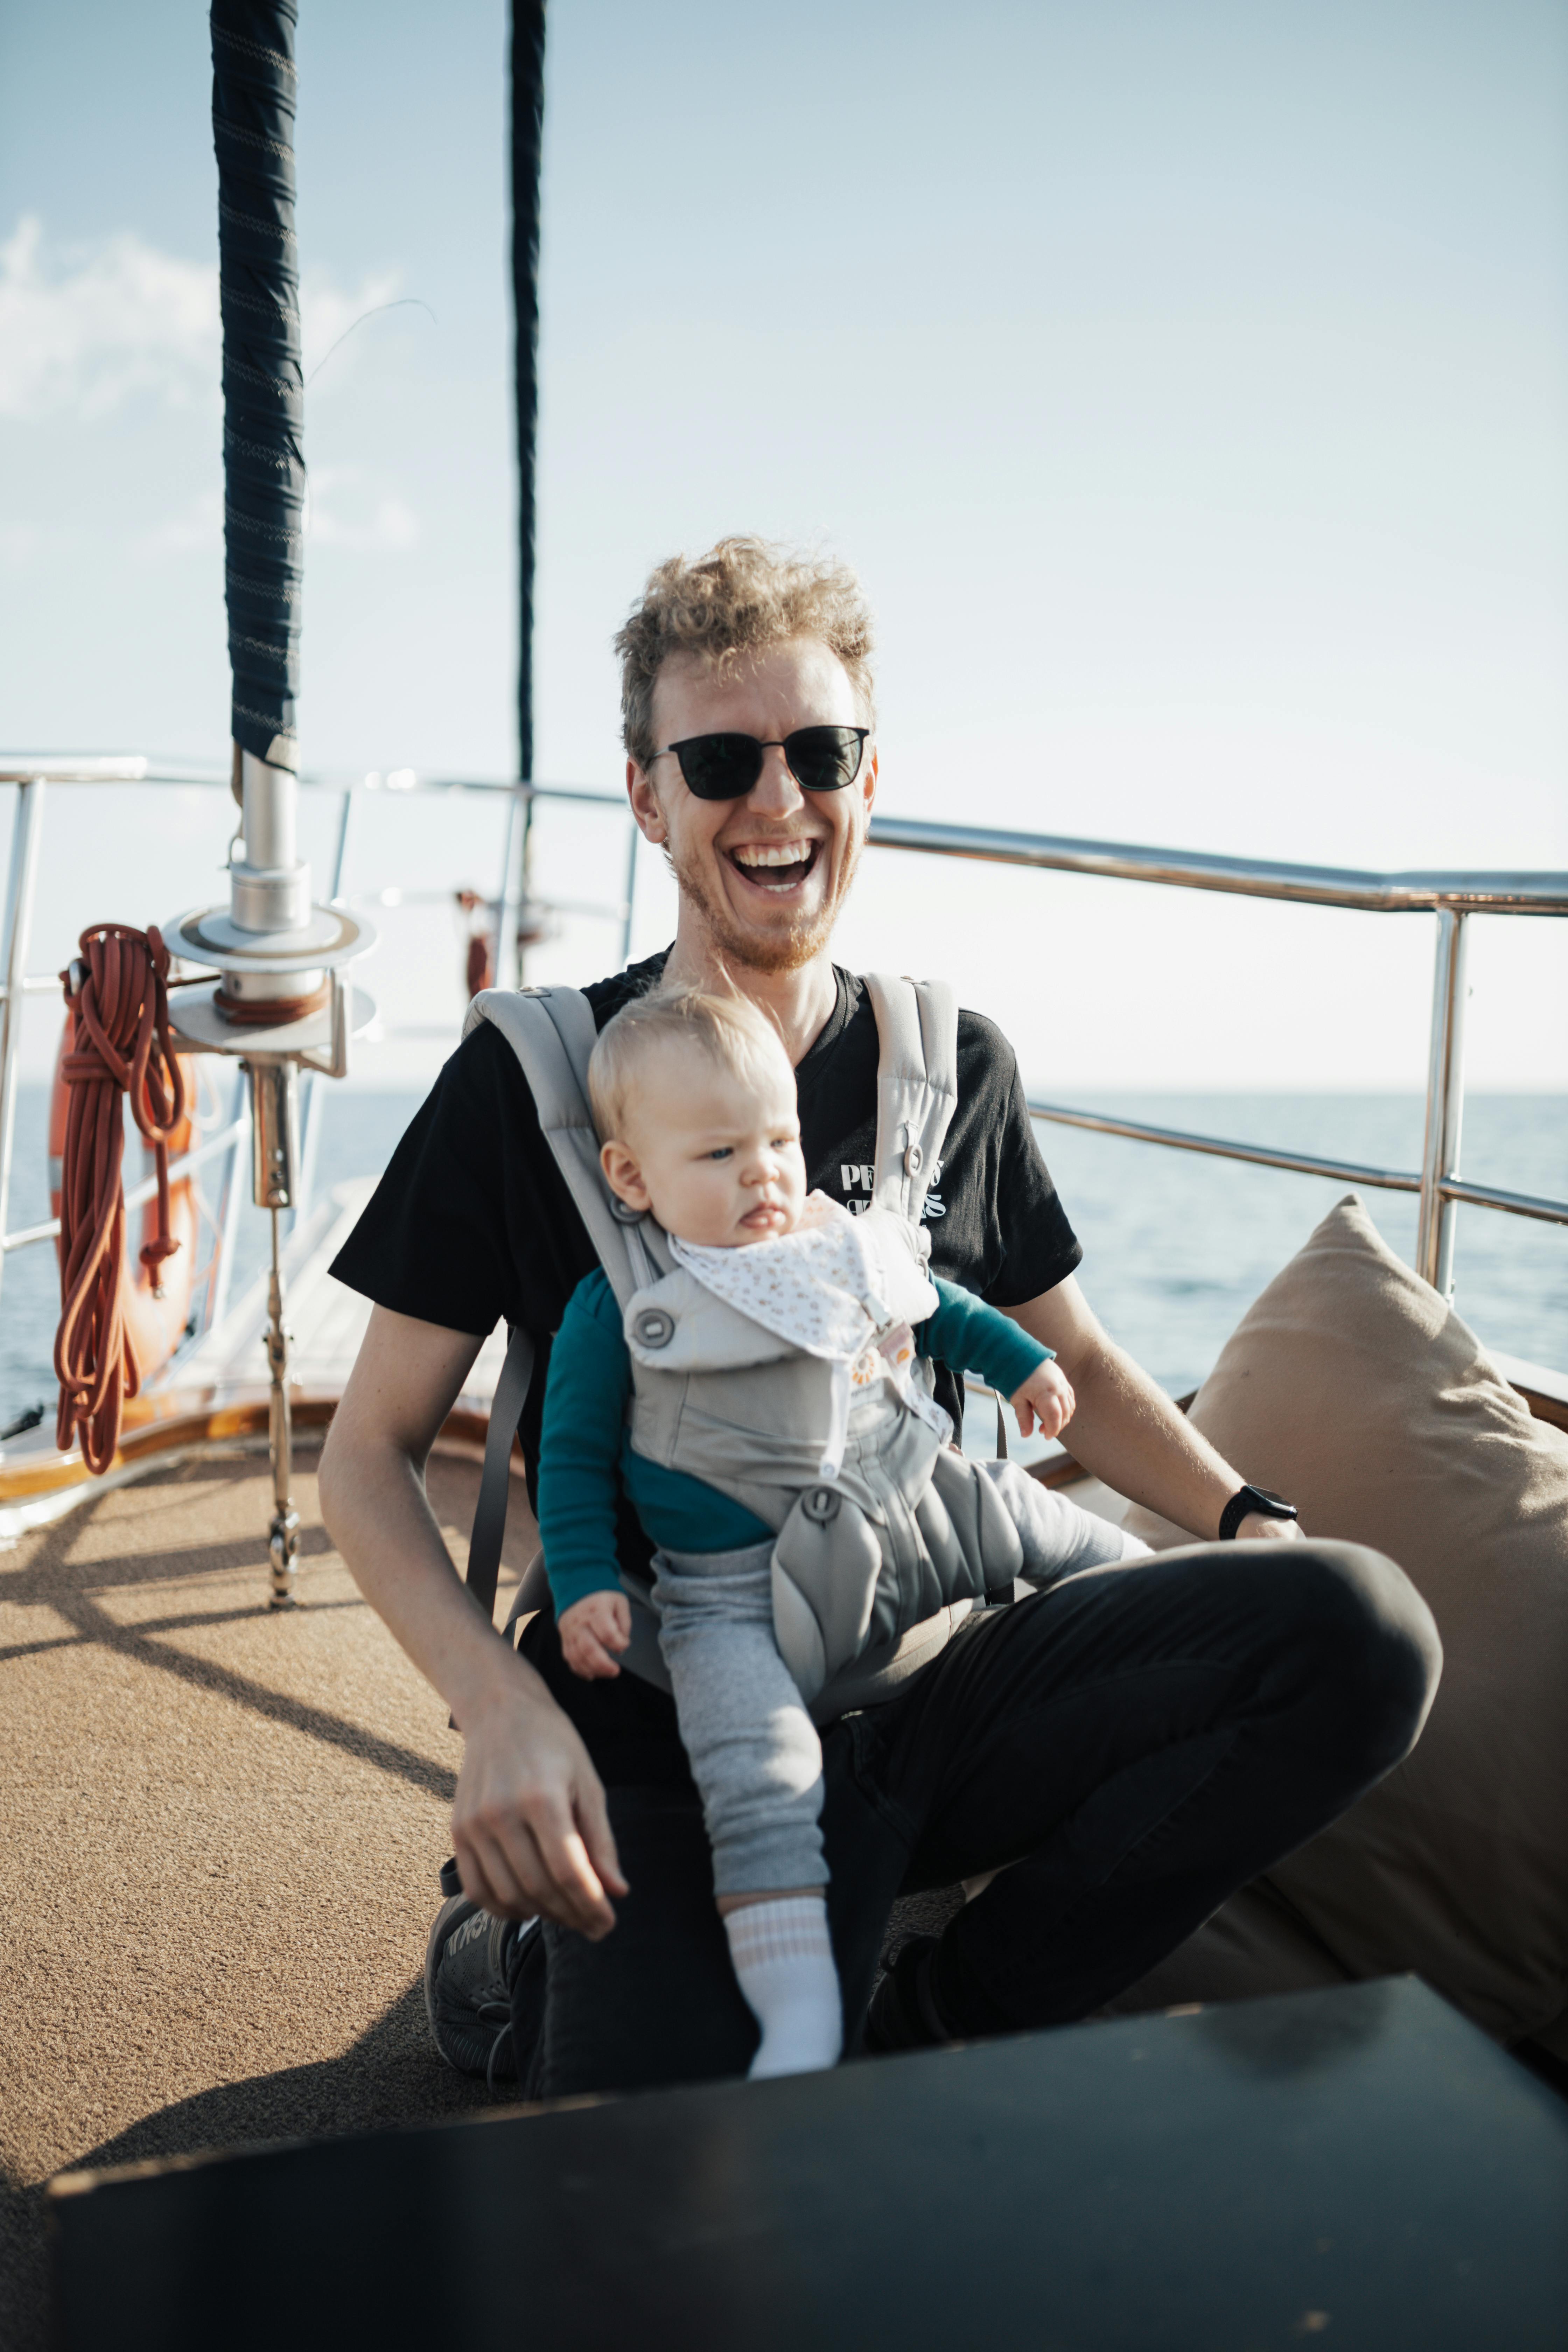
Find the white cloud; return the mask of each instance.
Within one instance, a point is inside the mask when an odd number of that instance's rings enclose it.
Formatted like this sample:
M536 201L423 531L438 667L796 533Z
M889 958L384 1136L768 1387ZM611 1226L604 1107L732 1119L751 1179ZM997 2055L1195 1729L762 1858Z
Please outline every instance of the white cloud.
M57 253L48 249L40 218L28 214L0 248L0 415L24 420L66 415L90 422L140 393L174 407L217 403L221 339L216 266L162 252L129 230ZM310 270L301 282L301 326L306 377L361 316L395 299L400 280L395 272L369 273L355 289L342 288L325 270ZM321 394L342 385L354 352L356 337L339 353L321 385Z
M121 232L50 267L40 220L28 215L0 250L0 414L26 419L65 414L89 419L103 415L135 392L148 390L174 405L186 406L216 383L219 345L216 265L205 266L158 252L132 232Z
M419 521L410 508L395 495L374 489L361 467L351 467L320 468L310 474L306 513L306 537L309 543L362 551L402 551L418 543Z

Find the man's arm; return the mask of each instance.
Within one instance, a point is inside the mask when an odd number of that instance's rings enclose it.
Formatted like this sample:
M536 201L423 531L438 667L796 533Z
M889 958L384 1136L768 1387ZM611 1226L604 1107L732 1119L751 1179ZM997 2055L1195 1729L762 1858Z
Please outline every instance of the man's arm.
M931 1277L939 1298L938 1308L913 1334L921 1352L941 1360L958 1371L973 1370L1004 1396L1011 1396L1047 1357L1048 1346L1018 1328L1022 1312L1005 1312L942 1277Z
M1221 1512L1244 1482L1139 1366L1110 1339L1087 1303L1075 1277L1070 1276L1040 1297L1005 1310L1025 1330L1053 1350L1077 1397L1077 1410L1063 1439L1076 1460L1121 1493L1202 1537L1216 1537ZM1252 1513L1237 1530L1241 1538L1294 1538L1300 1532L1297 1524Z
M423 1472L429 1450L479 1349L478 1339L376 1307L323 1453L319 1486L323 1519L366 1598L447 1704L467 1744L452 1815L455 1851L465 1890L500 1916L545 1916L596 1939L615 1925L607 1893L625 1894L601 1785L575 1729L534 1672L492 1628L459 1581L426 1500Z

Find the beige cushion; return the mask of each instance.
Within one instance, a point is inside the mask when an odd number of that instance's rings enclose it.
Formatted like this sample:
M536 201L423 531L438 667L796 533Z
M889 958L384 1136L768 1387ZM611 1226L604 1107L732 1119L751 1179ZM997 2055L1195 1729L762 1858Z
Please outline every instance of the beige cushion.
M1510 2040L1548 2028L1568 2009L1568 1437L1531 1415L1458 1316L1388 1249L1353 1194L1334 1209L1242 1319L1192 1406L1191 1420L1245 1477L1294 1500L1308 1532L1371 1545L1403 1565L1434 1612L1445 1650L1444 1677L1415 1753L1339 1822L1269 1874L1273 1887L1329 1958L1352 1978L1413 1969L1488 2030ZM1233 1922L1224 1913L1157 1973L1165 1998L1226 1997L1245 1949L1251 1990L1265 1990L1276 1958L1244 1906ZM1191 1541L1190 1534L1136 1508L1125 1525L1157 1548Z

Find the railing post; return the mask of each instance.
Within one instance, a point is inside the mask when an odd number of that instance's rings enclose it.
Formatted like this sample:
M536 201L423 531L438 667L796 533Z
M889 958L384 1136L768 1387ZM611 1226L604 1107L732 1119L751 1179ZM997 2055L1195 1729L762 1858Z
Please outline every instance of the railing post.
M494 986L505 990L514 989L519 982L517 940L521 867L517 851L517 835L523 796L515 788L509 796L502 850L500 888L495 906Z
M509 917L515 935L527 917L531 924L533 844L535 795L531 788L523 797L516 873L517 901L515 909ZM520 943L516 948L513 984L520 989L527 983L525 948Z
M0 1237L6 1230L13 1157L17 1066L20 1050L24 992L45 789L41 777L19 782L13 824L0 959L4 967L5 994L0 1005ZM5 1255L0 1250L0 1278L4 1274Z
M640 830L634 817L629 820L630 835L625 892L625 910L620 960L623 969L629 964L632 945Z
M1415 1264L1418 1274L1447 1297L1452 1294L1456 1203L1441 1195L1443 1180L1458 1175L1463 1101L1467 945L1466 915L1451 906L1438 907L1427 1087Z
M321 1125L326 1095L318 1074L309 1076L305 1103L299 1185L291 1230L296 1230L312 1205ZM342 794L327 902L336 908L343 895L347 850L354 803L353 789L345 789Z

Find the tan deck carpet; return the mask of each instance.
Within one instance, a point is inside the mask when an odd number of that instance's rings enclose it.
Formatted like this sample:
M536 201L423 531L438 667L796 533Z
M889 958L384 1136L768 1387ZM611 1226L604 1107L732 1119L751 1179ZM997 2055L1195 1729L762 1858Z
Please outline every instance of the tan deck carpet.
M266 1609L268 1494L264 1460L194 1463L97 1498L0 1556L0 1905L5 1921L0 2008L0 2341L20 2352L45 2341L40 2183L57 2169L431 2117L484 2103L483 2087L444 2069L426 2038L419 1978L460 1748L440 1705L359 1596L319 1522L313 1455L305 1455L296 1484L301 1522L300 1608L279 1616ZM478 1467L445 1460L431 1464L431 1499L459 1562L477 1491ZM513 1509L506 1580L525 1562L531 1527L525 1507Z

